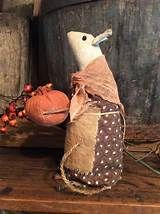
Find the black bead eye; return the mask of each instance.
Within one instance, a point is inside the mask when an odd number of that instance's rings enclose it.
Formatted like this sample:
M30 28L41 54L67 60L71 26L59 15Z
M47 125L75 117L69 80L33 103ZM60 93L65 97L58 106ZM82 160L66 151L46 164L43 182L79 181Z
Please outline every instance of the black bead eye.
M84 35L82 38L83 41L87 40L87 37Z

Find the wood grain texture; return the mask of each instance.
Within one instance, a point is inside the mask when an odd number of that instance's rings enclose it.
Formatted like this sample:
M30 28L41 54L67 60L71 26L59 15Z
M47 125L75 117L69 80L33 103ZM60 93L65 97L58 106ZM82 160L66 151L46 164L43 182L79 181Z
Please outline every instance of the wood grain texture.
M28 64L28 33L29 35L28 23L26 19L21 17L17 17L17 16L5 13L0 13L0 93L1 95L10 96L14 96L12 97L19 95L21 91L23 88L25 82L28 82L30 74L29 75ZM7 103L8 102L4 102L4 100L2 96L0 96L1 103L0 104L0 112L2 112L3 106L4 108Z
M146 214L160 214L160 177L152 173L137 163L127 157L124 159L125 166L122 180L110 191L104 192L98 195L90 196L85 196L69 192L67 189L58 189L57 183L52 178L56 171L62 155L62 150L42 150L2 149L1 147L0 152L0 179L0 209L4 209L42 212L49 213L57 212L58 213L95 213L99 214L103 213L126 214L133 214L137 213ZM154 166L158 168L158 160L153 158L151 162Z
M37 5L41 5L41 14L39 15L46 15L44 14L49 13L55 10L56 10L66 7L80 4L85 3L93 2L94 1L99 1L97 0L66 0L68 1L64 0L60 0L62 1L57 0L51 1L53 0L38 0L38 3L37 1L35 6Z
M1 134L0 137L0 147L27 148L25 147L34 148L64 148L65 137L66 135L65 127L66 125L64 124L60 126L46 127L39 126L29 121L25 120L18 120L18 127L8 127L8 133L5 135ZM160 136L159 132L160 128L160 125L148 126L141 125L139 126L133 125L131 126L127 126L126 134L125 139L130 142L135 143L143 144L144 143L151 143L160 141Z
M2 11L5 12L15 13L16 15L27 16L32 17L33 13L33 4L34 0L22 0L24 1L20 0L1 0L2 2Z
M65 130L60 127L56 126L50 127L45 127L39 126L29 121L25 120L19 120L18 123L18 127L8 127L8 133L4 135L2 133L0 136L0 147L18 147L25 148L23 147L44 148L62 148L64 147L65 135Z
M160 42L159 27L160 17L159 13L160 9L160 4L159 0L146 1L142 0L134 0L130 1L126 0L115 1L107 0L102 0L98 1L92 1L87 3L64 7L58 10L51 10L45 15L40 18L40 47L42 45L42 49L40 48L39 73L39 81L42 82L52 81L58 89L68 92L70 88L70 74L78 69L74 58L67 41L66 33L71 30L76 31L80 31L90 33L97 35L103 31L110 24L112 25L113 33L112 39L107 43L102 43L102 48L103 52L106 56L119 87L120 95L121 99L125 106L126 110L128 123L133 124L139 123L141 124L160 123L160 114L158 109L160 108L160 88L158 83L160 80L160 63L159 59L160 53ZM48 77L45 74L47 73Z
M151 142L152 140L152 142L160 140L160 125L158 124L156 125L127 125L126 132L126 134L125 139L128 140L141 141L145 142L149 141Z

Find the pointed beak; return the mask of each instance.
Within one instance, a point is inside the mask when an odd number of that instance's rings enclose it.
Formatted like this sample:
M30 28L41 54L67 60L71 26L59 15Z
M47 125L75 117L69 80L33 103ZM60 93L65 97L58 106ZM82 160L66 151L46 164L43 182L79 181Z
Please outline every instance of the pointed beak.
M112 29L107 29L105 32L97 36L93 39L92 44L94 46L99 46L100 43L106 40L108 40L108 38L112 36Z

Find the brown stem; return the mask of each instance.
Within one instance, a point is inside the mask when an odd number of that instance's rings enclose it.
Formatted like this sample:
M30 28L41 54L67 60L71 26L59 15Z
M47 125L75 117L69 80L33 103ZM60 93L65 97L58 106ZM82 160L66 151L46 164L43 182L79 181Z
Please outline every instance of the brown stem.
M43 112L43 115L55 114L60 113L68 112L69 110L69 108L65 108L63 109L53 110L45 112Z

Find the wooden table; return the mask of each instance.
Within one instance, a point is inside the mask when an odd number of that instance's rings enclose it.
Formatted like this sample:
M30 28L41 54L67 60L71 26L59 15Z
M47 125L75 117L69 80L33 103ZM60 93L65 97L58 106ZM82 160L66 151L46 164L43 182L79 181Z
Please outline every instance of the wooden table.
M4 209L22 211L34 211L50 213L95 213L106 214L104 213L123 214L160 214L160 176L154 174L128 157L124 157L124 171L123 178L112 190L104 192L98 195L90 196L85 196L67 191L68 190L58 190L57 184L53 179L53 175L56 173L63 151L59 149L40 149L4 148L0 148L0 205L0 209ZM158 168L159 160L156 158L152 160L152 164Z

